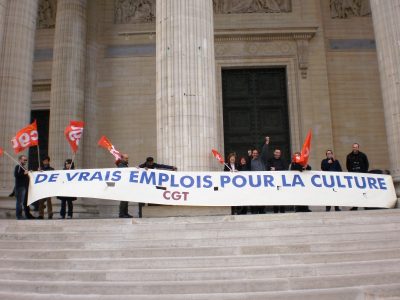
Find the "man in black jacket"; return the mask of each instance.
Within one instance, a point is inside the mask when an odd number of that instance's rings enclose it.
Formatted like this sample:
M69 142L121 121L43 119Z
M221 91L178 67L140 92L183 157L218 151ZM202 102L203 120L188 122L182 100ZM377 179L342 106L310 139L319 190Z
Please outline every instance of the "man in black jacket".
M30 212L30 208L27 204L28 193L29 181L28 171L26 169L28 158L24 155L20 155L18 159L20 164L15 166L14 172L15 182L16 209L16 217L18 220L23 219L22 214L22 206L23 206L26 219L36 219Z
M127 201L120 201L119 210L119 218L132 218L133 216L128 213L128 206L129 202ZM126 168L128 167L129 159L128 155L126 154L122 154L120 159L117 165L118 168Z
M347 155L346 164L346 165L348 172L350 172L367 173L369 168L369 162L367 156L363 152L359 151L359 145L358 143L354 143L352 147L352 152ZM353 210L357 210L358 208L359 207L354 207L350 209Z
M276 148L273 153L273 157L267 160L267 171L284 171L288 170L288 166L285 161L282 157L282 151L278 148ZM274 213L285 213L285 206L275 206L273 207Z
M151 169L158 169L171 170L175 171L178 169L174 166L167 165L155 163L153 157L147 157L145 162L143 164L139 165L140 168Z

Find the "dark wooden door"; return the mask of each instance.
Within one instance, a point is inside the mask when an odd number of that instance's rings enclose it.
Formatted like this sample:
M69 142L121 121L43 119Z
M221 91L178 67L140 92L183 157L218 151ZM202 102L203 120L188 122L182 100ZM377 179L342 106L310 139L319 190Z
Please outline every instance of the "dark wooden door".
M290 138L287 96L287 87L286 72L285 68L253 68L251 69L226 69L222 70L223 112L225 156L232 152L236 152L238 156L246 155L248 149L252 148L256 148L260 149L266 136L270 136L271 140L270 152L276 147L281 148L285 159L290 162Z

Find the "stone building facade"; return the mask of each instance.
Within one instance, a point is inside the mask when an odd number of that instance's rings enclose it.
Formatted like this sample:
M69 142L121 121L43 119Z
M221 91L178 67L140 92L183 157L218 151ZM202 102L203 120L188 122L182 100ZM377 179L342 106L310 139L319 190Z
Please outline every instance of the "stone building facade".
M54 167L61 168L63 160L72 155L62 133L69 120L84 120L86 124L83 141L76 160L78 168L113 167L113 157L95 145L100 136L107 135L120 151L129 153L131 165L139 164L148 156L153 156L162 163L175 165L182 170L220 170L219 166L210 154L211 148L244 155L248 147L260 146L265 135L271 136L272 142L284 149L286 156L299 149L308 130L313 129L311 164L316 170L327 149L332 149L343 165L353 142L358 142L370 159L371 169L390 169L396 183L400 183L400 117L399 24L400 7L397 0L186 0L10 0L0 0L0 114L0 146L11 152L10 139L17 130L36 118L41 125L46 142L41 151L51 156ZM5 197L13 188L12 163L2 156L0 162L0 196Z

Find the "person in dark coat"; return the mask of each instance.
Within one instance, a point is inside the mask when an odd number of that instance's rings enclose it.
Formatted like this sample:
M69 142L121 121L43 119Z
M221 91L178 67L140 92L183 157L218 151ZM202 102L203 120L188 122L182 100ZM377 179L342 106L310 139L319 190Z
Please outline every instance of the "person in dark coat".
M278 148L276 148L273 153L273 157L267 160L267 171L284 171L288 170L288 166L285 161L282 157L282 151ZM275 206L273 207L274 213L285 213L285 206Z
M339 161L333 157L335 156L334 155L332 150L327 150L326 153L326 158L321 161L321 170L323 171L338 172L342 172L342 168ZM330 211L331 210L331 206L326 206L326 211ZM339 207L340 206L335 206L335 211L341 211Z
M119 208L119 218L133 218L133 216L129 214L129 210L128 206L129 202L127 201L120 201ZM127 168L129 163L129 159L128 154L122 154L120 159L118 160L117 160L116 164L118 168Z
M60 218L65 220L66 214L69 219L72 219L73 215L73 201L77 200L77 198L75 197L68 197L58 196L57 198L61 201ZM64 163L64 167L63 170L70 170L75 169L74 164L71 159L66 159ZM68 207L68 211L66 211L67 206Z
M250 171L248 167L249 164L247 159L244 156L240 158L238 166L238 171Z
M53 214L52 207L51 197L47 197L49 198L46 198L39 200L39 214L38 219L44 219L44 209L47 208L48 219L52 219L53 218ZM42 168L38 170L40 171L52 171L55 169L50 166L50 158L51 157L47 156L43 158L42 163Z
M167 165L161 164L159 164L155 162L153 157L147 157L145 162L143 164L139 165L139 168L152 169L156 169L171 170L175 171L178 169L174 166Z
M247 165L248 170L253 171L266 171L266 167L267 163L269 146L270 138L267 136L262 147L261 155L260 156L259 151L260 150L256 149L251 150L251 159L248 160L248 167ZM266 206L251 206L251 213L254 214L265 214L266 210ZM250 155L250 151L249 149L249 153Z
M350 172L367 173L369 168L369 162L367 156L363 152L359 151L359 147L360 147L358 143L354 143L352 147L352 152L347 155L346 161L346 165L348 172ZM358 210L358 207L352 207L351 210Z
M35 217L31 214L29 206L27 204L29 181L28 171L25 170L27 165L28 160L26 155L20 155L18 159L19 164L15 166L14 172L15 182L15 186L14 191L15 189L16 205L16 219L20 220L23 219L22 212L22 207L23 207L26 219L35 219Z

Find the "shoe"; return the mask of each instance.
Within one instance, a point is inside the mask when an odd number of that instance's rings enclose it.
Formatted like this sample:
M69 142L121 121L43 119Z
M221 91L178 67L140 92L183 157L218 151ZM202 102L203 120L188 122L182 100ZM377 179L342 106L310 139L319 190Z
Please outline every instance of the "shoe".
M22 216L17 216L16 219L19 220L23 220L26 219Z
M119 218L133 218L133 216L129 214L125 214L123 215L119 215Z
M36 219L32 214L28 214L26 217L26 219Z
M38 216L37 219L39 219L43 220L45 218L42 216Z
M305 212L312 212L312 210L308 209L306 209Z
M349 210L354 211L358 210L358 207L353 207Z
M52 214L48 216L48 219L53 219L53 214Z
M335 211L341 211L341 209L339 208L335 208Z

